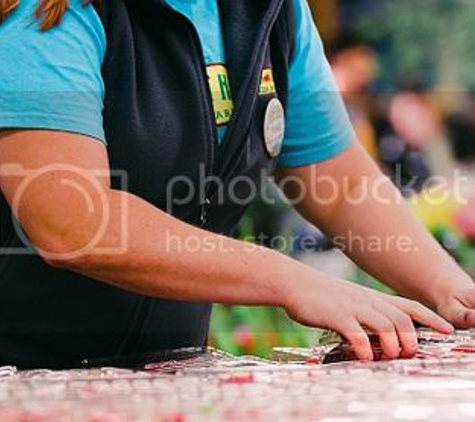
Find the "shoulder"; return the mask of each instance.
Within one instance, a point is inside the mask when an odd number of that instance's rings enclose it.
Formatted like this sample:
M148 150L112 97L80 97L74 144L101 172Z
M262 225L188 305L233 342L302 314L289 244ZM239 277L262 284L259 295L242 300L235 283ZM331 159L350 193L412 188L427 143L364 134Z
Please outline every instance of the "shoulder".
M91 60L102 60L106 49L106 38L103 26L99 17L93 6L83 4L82 0L71 0L69 7L59 25L45 32L40 31L39 20L34 16L39 0L20 0L19 5L0 27L2 42L0 46L0 59L3 63L5 59L9 59L8 55L20 55L24 58L31 56L45 56L53 57L56 53L65 55L72 58L78 53L87 54Z
M101 71L106 49L106 38L101 21L94 8L89 5L84 5L82 0L70 0L70 6L59 25L45 32L41 31L39 23L34 14L39 0L20 0L19 6L0 27L0 129L5 127L28 128L40 128L56 130L63 130L90 135L100 139L104 138L101 119L105 89Z

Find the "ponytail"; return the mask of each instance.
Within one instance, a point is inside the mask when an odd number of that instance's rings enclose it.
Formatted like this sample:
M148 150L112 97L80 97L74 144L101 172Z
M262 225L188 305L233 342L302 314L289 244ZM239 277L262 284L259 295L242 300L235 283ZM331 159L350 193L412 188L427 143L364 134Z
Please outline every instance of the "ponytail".
M47 31L60 23L63 16L69 6L70 0L40 0L39 4L35 12L35 16L40 22L41 31ZM20 2L20 0L0 0L0 24L3 23L10 13L16 9ZM86 0L86 3L92 3L94 0Z

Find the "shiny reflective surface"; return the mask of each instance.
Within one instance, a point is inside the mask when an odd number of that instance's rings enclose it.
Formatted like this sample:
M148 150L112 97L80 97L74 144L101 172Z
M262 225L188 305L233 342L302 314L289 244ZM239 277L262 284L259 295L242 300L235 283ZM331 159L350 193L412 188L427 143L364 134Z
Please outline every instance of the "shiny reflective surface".
M295 358L300 352L308 364L278 363L250 358L238 359L212 351L202 357L164 365L151 365L150 370L137 372L111 368L60 372L42 371L19 372L14 368L0 368L0 422L172 422L195 421L322 421L329 422L376 421L448 421L473 420L475 413L475 332L461 332L454 336L442 337L422 331L420 336L421 350L418 358L413 360L369 363L349 362L327 365L314 364L321 349L309 350L286 350Z

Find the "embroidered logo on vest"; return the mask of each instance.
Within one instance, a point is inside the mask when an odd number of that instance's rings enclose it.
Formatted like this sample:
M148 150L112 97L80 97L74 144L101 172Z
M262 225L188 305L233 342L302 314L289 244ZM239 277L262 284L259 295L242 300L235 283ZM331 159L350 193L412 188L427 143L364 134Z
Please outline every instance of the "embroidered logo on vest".
M276 94L276 89L273 72L272 68L268 68L263 70L259 92L259 94L263 96Z
M214 64L207 66L207 72L211 94L212 94L213 104L217 126L227 125L231 119L234 109L234 105L230 83L228 71L227 67L222 64Z

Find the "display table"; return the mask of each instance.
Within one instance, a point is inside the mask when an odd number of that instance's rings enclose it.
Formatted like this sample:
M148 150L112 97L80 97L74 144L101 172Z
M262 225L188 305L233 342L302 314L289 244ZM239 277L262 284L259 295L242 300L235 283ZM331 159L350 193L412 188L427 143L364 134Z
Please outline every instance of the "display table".
M211 350L184 360L152 363L138 371L109 368L55 372L42 370L22 372L10 367L0 369L0 422L173 422L196 421L310 421L341 422L362 421L366 422L395 421L475 421L475 332L462 332L450 337L440 337L421 331L420 352L417 358L412 360L368 363L347 362L324 365L322 361L331 352L332 360L352 358L345 347L324 345L311 350L278 349L275 354L277 361L268 361L252 358L236 358Z

